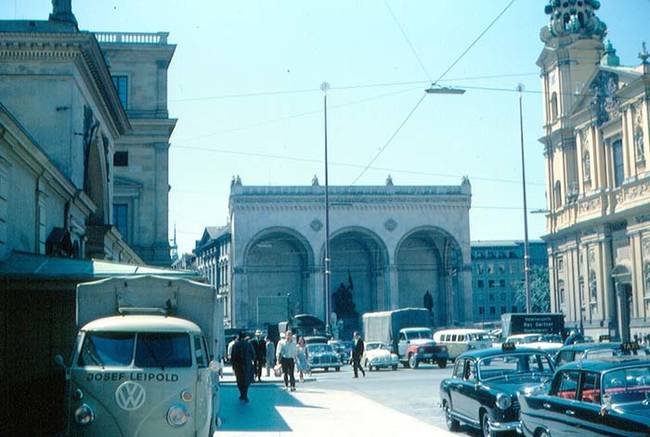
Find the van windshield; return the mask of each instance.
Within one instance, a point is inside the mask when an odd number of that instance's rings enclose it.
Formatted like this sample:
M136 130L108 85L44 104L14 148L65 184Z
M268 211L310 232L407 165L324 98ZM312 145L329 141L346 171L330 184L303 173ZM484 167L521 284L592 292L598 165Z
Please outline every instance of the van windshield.
M93 332L91 333L86 333L79 359L79 366L129 366L132 360L135 333L109 332Z
M192 363L189 335L182 333L138 333L134 360L133 355L136 333L110 332L93 332L86 333L79 359L79 366L129 366L133 363L137 367L145 368L152 367L191 367Z
M135 359L135 367L191 367L191 357L189 335L182 333L139 333Z

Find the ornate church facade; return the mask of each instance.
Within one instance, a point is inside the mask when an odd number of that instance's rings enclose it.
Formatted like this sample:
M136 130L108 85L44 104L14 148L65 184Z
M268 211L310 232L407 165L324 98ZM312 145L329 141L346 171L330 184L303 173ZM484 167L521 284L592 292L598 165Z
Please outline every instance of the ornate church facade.
M567 326L582 327L587 335L607 335L627 339L636 334L643 335L650 333L650 160L649 110L650 94L650 57L644 47L639 55L641 62L638 66L622 66L611 43L605 43L606 25L595 15L600 2L587 0L581 2L552 2L545 8L551 22L540 31L544 48L537 62L541 70L545 114L543 143L546 166L547 216L547 241L552 310L564 312Z
M469 237L469 210L471 202L471 186L467 178L458 186L395 186L389 177L385 186L334 186L329 189L330 207L331 308L335 313L339 302L339 310L360 315L366 312L423 306L425 292L429 291L433 299L433 320L439 326L462 324L472 321L471 274L471 259ZM315 178L311 186L245 186L238 177L231 186L229 214L228 272L217 271L216 282L228 282L229 324L238 327L260 327L276 321L264 319L264 307L272 297L284 297L289 314L310 313L325 319L325 279L324 275L325 227L324 189ZM202 257L210 243L207 232L201 241L197 241L197 257L199 265L214 266L224 265ZM232 280L220 279L224 274Z

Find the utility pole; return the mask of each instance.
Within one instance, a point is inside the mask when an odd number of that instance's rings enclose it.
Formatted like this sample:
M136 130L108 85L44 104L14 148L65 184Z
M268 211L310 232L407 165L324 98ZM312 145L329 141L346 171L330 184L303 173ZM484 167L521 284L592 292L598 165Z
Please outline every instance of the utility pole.
M327 104L327 92L330 87L329 83L323 82L320 88L323 93L324 115L324 149L325 183L325 248L324 263L325 297L324 301L326 332L330 332L330 308L331 270L330 247L330 234L329 211L329 192L328 169L328 145Z
M522 102L524 89L523 84L518 84L517 89L519 96L519 110L520 132L521 157L522 175L523 208L524 222L524 276L526 303L526 312L531 314L532 308L530 282L529 249L528 232L527 209L526 184L525 167L524 137L523 128L523 107Z

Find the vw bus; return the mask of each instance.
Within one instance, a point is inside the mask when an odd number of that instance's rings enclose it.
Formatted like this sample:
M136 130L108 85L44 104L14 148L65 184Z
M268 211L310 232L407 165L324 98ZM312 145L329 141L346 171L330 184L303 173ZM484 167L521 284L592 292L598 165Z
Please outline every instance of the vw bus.
M492 341L489 335L488 331L479 329L447 329L436 331L433 337L435 342L446 346L451 360L455 360L458 355L469 350L475 350L488 348L492 346Z
M222 326L221 303L211 287L187 280L147 276L136 278L115 278L77 286L77 320L80 327L71 362L66 368L66 436L209 436L216 429L218 409L218 365L211 353L221 350L217 326Z

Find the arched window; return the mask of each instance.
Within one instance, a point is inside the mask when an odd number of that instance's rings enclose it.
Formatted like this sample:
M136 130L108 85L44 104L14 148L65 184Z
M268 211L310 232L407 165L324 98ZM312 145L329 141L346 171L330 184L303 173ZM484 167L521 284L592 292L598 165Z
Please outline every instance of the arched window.
M558 104L557 93L553 92L551 96L550 103L551 116L551 120L554 121L558 118Z
M590 182L591 176L591 169L590 156L589 151L585 151L583 155L583 169L584 181L586 182Z
M556 181L554 187L554 192L555 208L560 208L562 205L562 190L560 181Z

